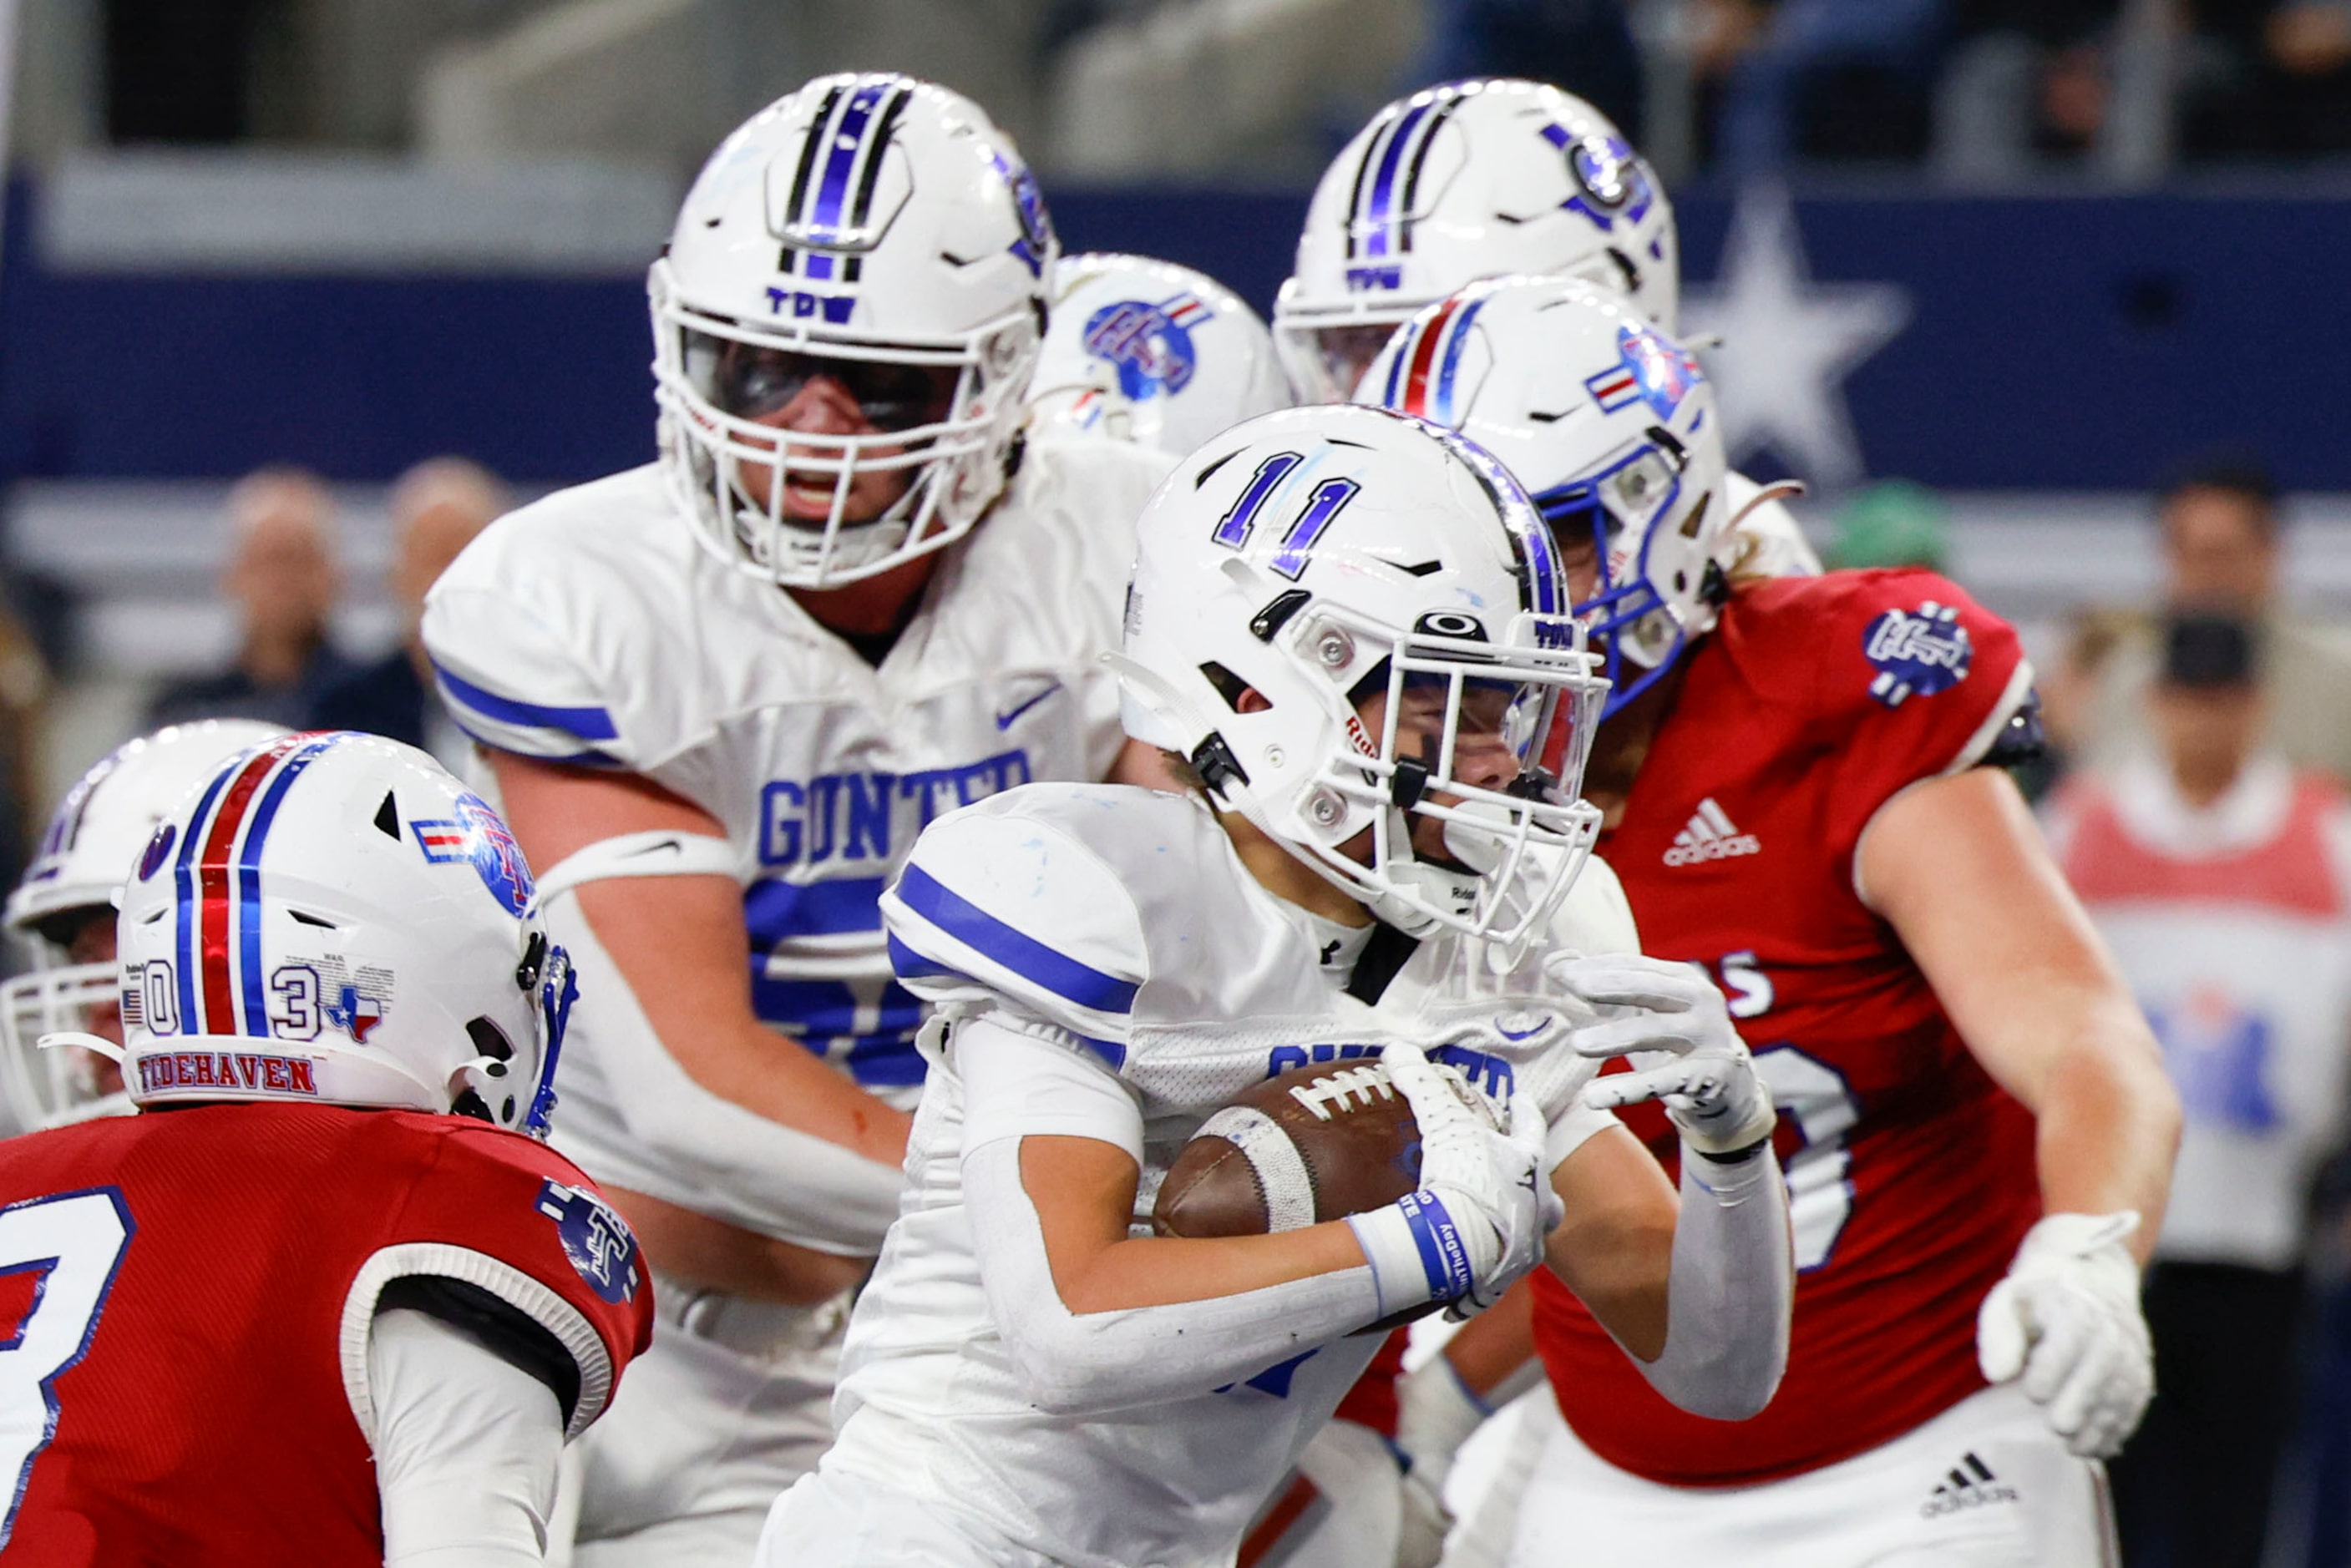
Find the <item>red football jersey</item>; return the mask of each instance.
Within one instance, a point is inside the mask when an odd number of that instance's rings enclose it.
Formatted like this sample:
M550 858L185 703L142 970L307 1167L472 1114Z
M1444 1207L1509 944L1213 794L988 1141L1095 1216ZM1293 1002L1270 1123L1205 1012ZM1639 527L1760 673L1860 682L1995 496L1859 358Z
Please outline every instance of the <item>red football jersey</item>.
M1583 1442L1615 1466L1664 1483L1743 1485L1803 1472L1881 1445L1979 1389L1973 1317L2039 1211L2031 1116L1982 1072L1890 927L1864 906L1854 887L1855 845L1878 808L1907 785L1975 763L2027 697L2031 674L2012 629L1933 574L1900 569L1780 580L1742 588L1690 655L1680 695L1637 774L1621 825L1601 843L1628 897L1646 953L1701 964L1717 978L1782 1115L1777 1147L1790 1183L1799 1271L1788 1373L1771 1406L1751 1421L1727 1424L1687 1415L1666 1402L1567 1290L1545 1271L1536 1275L1536 1338L1563 1413ZM1660 1108L1641 1105L1620 1114L1670 1168L1679 1144Z
M381 1566L384 1551L366 1403L366 1338L379 1293L391 1280L424 1274L462 1281L500 1298L552 1334L580 1373L573 1433L600 1415L623 1366L650 1342L652 1298L630 1231L570 1163L534 1140L455 1116L268 1104L195 1107L97 1121L0 1142L0 1484L10 1507L0 1525L0 1557L13 1568L193 1568L207 1563Z

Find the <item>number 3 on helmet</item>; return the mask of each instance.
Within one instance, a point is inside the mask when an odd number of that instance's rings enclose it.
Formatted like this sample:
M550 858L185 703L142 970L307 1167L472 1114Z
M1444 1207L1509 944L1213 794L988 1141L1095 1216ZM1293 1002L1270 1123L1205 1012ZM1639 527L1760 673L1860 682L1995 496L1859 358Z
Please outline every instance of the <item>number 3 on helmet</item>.
M125 1086L133 1102L271 1101L459 1113L509 1128L543 1135L553 1100L552 1079L572 991L567 958L544 937L528 867L498 815L422 751L380 738L338 732L290 735L233 758L165 816L129 875L120 920Z

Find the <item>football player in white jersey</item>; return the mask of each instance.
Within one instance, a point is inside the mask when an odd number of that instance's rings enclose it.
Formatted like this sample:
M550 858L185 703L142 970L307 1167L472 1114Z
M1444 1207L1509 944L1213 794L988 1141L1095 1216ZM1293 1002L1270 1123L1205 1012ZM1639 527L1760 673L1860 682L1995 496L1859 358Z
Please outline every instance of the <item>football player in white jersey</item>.
M1206 274L1173 263L1138 255L1091 253L1061 258L1055 269L1052 310L1034 380L1032 429L1040 433L1089 433L1140 443L1181 458L1235 423L1289 405L1291 400L1268 327L1243 300Z
M1121 444L1024 440L1021 426L1058 244L1032 178L1009 142L973 103L935 86L885 74L820 78L755 116L712 155L650 277L661 451L656 463L559 493L494 524L435 586L423 631L452 712L478 741L515 830L543 877L550 919L588 971L565 1067L566 1147L627 1213L659 1277L656 1345L582 1463L578 1562L590 1568L745 1557L768 1504L830 1441L829 1397L847 1300L896 1210L923 1003L890 976L878 899L925 822L1027 780L1100 778L1119 747L1113 685L1098 659L1114 642L1135 517L1166 462Z
M883 903L899 976L942 1009L924 1043L935 1064L907 1159L911 1190L852 1324L832 1451L778 1504L760 1547L761 1568L900 1563L1189 1566L1231 1563L1245 1527L1382 1341L1359 1330L1444 1303L1474 1312L1545 1259L1604 1315L1656 1385L1693 1409L1737 1419L1766 1403L1781 1373L1792 1264L1766 1097L1711 986L1688 968L1544 950L1597 824L1573 792L1604 688L1567 613L1565 582L1532 505L1486 453L1428 423L1379 410L1317 406L1252 420L1185 461L1145 511L1120 664L1128 731L1192 770L1195 793L1038 784L949 815L927 829ZM1424 1137L1419 1190L1392 1206L1318 1226L1305 1175L1236 1112L1215 1124L1252 1151L1280 1234L1202 1241L1136 1235L1177 1149L1238 1092L1295 1064L1384 1055L1356 1069L1363 1093L1402 1093ZM1663 1096L1690 1144L1679 1197L1604 1106ZM1662 1049L1664 1064L1593 1083L1599 1057ZM1509 1104L1499 1128L1447 1080Z
M1424 307L1478 279L1509 274L1567 275L1623 293L1649 321L1674 333L1679 303L1678 249L1672 207L1653 171L1603 113L1549 84L1501 78L1440 84L1393 102L1377 113L1329 166L1313 193L1292 271L1277 297L1273 324L1278 351L1301 400L1343 401L1396 327ZM1729 473L1725 493L1749 554L1748 568L1768 576L1818 575L1822 565L1775 488Z

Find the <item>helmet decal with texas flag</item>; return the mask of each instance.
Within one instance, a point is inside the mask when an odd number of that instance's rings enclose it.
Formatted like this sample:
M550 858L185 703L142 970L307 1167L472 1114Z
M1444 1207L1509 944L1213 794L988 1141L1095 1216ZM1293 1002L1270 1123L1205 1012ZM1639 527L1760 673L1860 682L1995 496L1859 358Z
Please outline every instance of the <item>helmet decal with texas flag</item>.
M485 801L470 792L457 796L454 818L413 821L410 825L427 861L437 863L467 861L490 892L510 914L519 917L528 909L536 888L518 845L498 814Z

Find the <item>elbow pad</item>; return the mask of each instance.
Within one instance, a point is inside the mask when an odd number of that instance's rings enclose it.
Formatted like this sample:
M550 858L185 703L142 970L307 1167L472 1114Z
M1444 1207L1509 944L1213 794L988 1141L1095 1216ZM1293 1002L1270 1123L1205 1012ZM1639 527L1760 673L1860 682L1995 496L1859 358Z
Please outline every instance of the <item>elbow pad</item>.
M1230 1296L1086 1314L1071 1314L1054 1286L1038 1216L1019 1179L1019 1138L1007 1137L967 1151L962 1162L966 1207L989 1312L1026 1393L1040 1408L1054 1416L1090 1416L1199 1397L1364 1327L1378 1315L1377 1293L1367 1265Z
M1784 1180L1769 1143L1741 1159L1725 1163L1683 1148L1679 1211L1670 1262L1667 1345L1654 1363L1637 1363L1656 1392L1687 1412L1716 1419L1740 1421L1767 1406L1785 1370L1793 1287L1793 1258Z
M579 1053L603 1084L576 1127L559 1119L557 1141L595 1176L798 1246L845 1256L873 1256L896 1213L903 1182L902 1168L871 1159L823 1138L776 1123L705 1089L675 1061L654 1031L622 970L598 939L578 903L577 887L604 876L576 876L542 901L549 936L567 948L580 981L565 1054ZM585 857L641 839L680 840L685 844L665 870L617 872L613 875L684 875L708 872L713 867L682 865L716 840L658 834L630 836L583 850L556 867L559 875ZM779 1034L778 1048L799 1049Z

